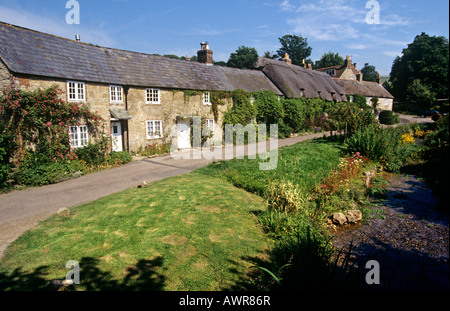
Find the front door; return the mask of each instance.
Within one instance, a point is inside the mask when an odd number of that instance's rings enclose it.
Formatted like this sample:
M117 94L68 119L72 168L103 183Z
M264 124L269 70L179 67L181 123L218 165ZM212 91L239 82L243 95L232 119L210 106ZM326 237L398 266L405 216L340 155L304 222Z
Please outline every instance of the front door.
M112 147L112 151L118 151L116 152L123 151L122 132L121 127L121 123L119 122L111 122L111 131Z
M190 140L190 126L188 122L184 121L179 121L179 123L177 123L177 132L178 148L181 149L189 148L191 147Z

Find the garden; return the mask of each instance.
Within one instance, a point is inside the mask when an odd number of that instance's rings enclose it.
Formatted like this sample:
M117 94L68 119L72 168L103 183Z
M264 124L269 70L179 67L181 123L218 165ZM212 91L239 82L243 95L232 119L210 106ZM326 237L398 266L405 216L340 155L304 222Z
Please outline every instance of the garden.
M59 182L103 169L123 164L131 161L131 156L125 152L116 152L108 153L108 144L109 136L105 135L104 121L96 112L92 112L87 104L68 103L60 99L61 92L55 86L49 89L32 91L11 89L4 91L0 99L0 192L7 191L14 187L40 186ZM71 148L69 128L78 126L82 124L86 125L96 139L96 143L90 143L80 148Z
M234 105L224 116L231 122L257 121L285 123L285 136L293 132L327 130L343 131L342 135L321 138L280 148L277 169L269 171L258 170L261 159L237 159L215 162L191 173L159 181L143 187L133 188L72 209L68 215L56 215L38 225L15 241L0 262L0 290L267 290L342 289L361 288L364 277L336 263L339 258L346 260L347 253L341 253L331 242L329 216L338 211L361 210L365 219L376 216L366 208L374 194L382 195L384 173L413 173L429 181L441 200L441 206L448 206L444 190L448 188L448 116L430 125L381 126L375 120L372 108L362 109L357 104L345 103L332 104L323 100L287 99L279 101L273 93L255 93L253 105L245 94L235 92ZM90 146L74 154L68 149L53 149L46 156L49 162L58 158L81 161L96 159L102 148ZM66 274L65 263L72 259L80 263L82 284L73 286L57 286ZM2 155L8 154L13 135L3 135ZM46 136L58 141L62 139L51 126L45 126ZM369 185L364 173L374 169L377 173ZM38 140L37 148L50 142ZM22 157L32 159L36 151ZM95 121L95 115L82 115ZM55 119L60 122L74 122L64 119Z

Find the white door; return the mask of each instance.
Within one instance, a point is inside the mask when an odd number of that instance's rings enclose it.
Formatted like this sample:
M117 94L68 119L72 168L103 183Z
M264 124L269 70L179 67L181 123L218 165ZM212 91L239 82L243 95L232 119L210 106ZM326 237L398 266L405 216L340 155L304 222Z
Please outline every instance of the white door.
M112 147L112 151L118 151L116 152L123 151L122 142L122 135L121 126L120 122L111 122L111 131Z
M183 122L179 122L181 123L177 123L177 132L178 148L181 149L189 148L191 147L190 140L190 128L189 123Z

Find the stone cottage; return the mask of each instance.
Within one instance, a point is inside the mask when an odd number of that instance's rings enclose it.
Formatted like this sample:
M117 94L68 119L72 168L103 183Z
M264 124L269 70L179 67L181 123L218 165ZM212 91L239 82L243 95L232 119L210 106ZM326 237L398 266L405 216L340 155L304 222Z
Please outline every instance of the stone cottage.
M12 81L17 87L30 89L47 88L55 85L64 91L62 96L64 100L89 104L91 109L98 112L106 121L106 132L110 132L112 139L112 150L119 151L123 150L134 151L149 144L160 143L172 135L172 143L181 148L190 147L190 134L189 119L195 116L201 117L214 134L213 139L221 140L223 113L232 102L227 99L227 105L219 106L219 113L215 115L212 110L211 93L217 91L231 91L239 89L249 92L269 90L280 96L284 94L261 71L237 69L212 65L212 52L205 42L198 52L198 62L194 62L97 46L36 31L0 22L0 88L9 85ZM72 147L80 147L93 140L86 125L70 128Z
M377 98L378 100L377 108L380 110L392 110L394 97L382 86L380 75L377 82L363 81L363 75L360 70L357 69L357 64L352 62L351 56L347 55L343 65L341 65L315 69L315 71L322 72L327 74L334 79L336 83L340 86L342 90L347 96L349 101L351 101L354 94L364 95L366 98L366 102L368 105L372 105L372 98Z

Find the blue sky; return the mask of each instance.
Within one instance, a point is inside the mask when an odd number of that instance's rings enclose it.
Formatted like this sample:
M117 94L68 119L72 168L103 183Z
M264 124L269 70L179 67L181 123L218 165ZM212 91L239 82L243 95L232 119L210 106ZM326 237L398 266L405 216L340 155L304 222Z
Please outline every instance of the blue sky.
M109 47L146 53L175 54L181 56L195 56L201 41L208 41L213 52L214 61L227 61L230 54L242 45L256 48L261 57L266 50L274 53L280 46L278 38L286 34L299 35L305 37L312 48L311 58L315 61L328 51L337 52L342 56L351 55L360 70L365 62L374 65L381 75L388 75L395 57L422 32L432 35L449 37L449 0L378 0L380 8L380 24L367 24L366 15L371 9L366 7L367 0L223 0L216 1L196 0L185 1L177 0L78 0L80 7L80 24L66 24L66 15L69 11L66 7L67 0L0 0L0 21L25 27L72 39L79 33L82 41Z

